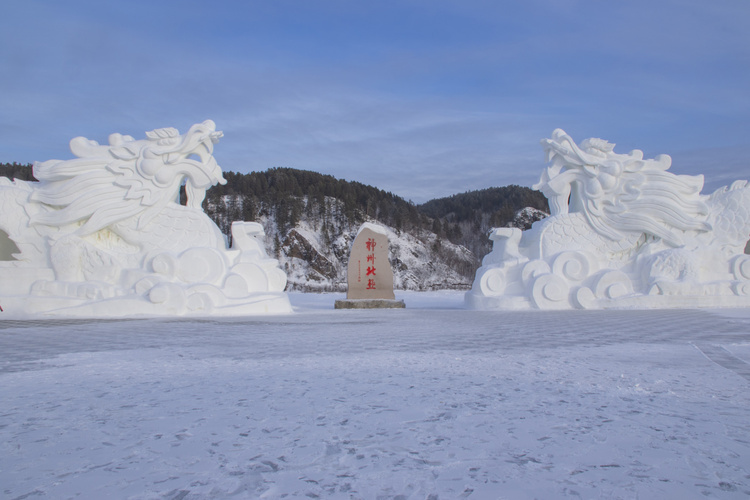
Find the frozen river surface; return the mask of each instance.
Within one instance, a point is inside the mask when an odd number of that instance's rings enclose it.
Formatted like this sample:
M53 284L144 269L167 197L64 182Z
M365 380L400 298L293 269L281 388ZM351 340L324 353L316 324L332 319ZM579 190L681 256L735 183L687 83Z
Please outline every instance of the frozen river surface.
M291 295L296 315L229 320L23 321L0 320L0 497L10 499L120 498L185 500L208 498L474 499L517 498L746 498L750 493L750 310L507 313L463 311L461 293L397 294L407 302L406 310L333 311L334 295Z

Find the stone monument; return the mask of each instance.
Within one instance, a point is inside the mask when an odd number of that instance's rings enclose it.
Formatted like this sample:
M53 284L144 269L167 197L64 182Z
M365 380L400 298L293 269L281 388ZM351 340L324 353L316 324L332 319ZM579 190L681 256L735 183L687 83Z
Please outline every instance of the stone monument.
M493 249L484 259L470 291L465 296L467 307L479 309L563 309L721 307L750 307L750 256L744 252L750 238L750 184L742 179L709 195L702 195L703 176L676 175L670 172L671 158L665 154L646 160L638 149L623 155L614 152L614 144L595 138L584 140L578 145L563 131L557 128L550 139L542 140L549 164L535 187L549 199L551 217L535 223L526 233L514 228L499 228L492 231Z
M163 315L220 316L293 312L285 292L286 275L264 251L262 225L252 222L232 223L233 248L228 248L224 235L201 208L206 189L226 182L212 152L222 134L211 120L192 126L184 136L172 127L147 132L145 141L113 133L106 146L79 136L69 142L76 159L47 161L34 164L33 171L39 182L0 180L0 318L159 316ZM178 204L181 185L186 189L187 206Z
M404 302L395 300L393 288L393 274L388 257L388 239L386 230L381 226L371 223L365 223L360 228L352 246L347 269L347 279L348 287L346 300L337 300L334 307L338 309L367 308L405 308Z

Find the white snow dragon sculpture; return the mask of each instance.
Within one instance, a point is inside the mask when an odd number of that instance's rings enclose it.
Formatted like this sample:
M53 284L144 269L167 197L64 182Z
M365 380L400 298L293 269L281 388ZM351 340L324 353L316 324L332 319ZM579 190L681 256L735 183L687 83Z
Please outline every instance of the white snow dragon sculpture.
M527 233L515 228L495 228L489 237L494 241L493 251L485 257L466 300L468 307L483 309L652 308L685 307L750 307L750 256L744 253L750 234L750 184L742 179L709 195L702 195L703 176L676 175L670 172L671 158L665 154L646 160L638 149L624 155L615 153L613 144L600 139L586 139L578 145L563 131L557 128L550 139L541 140L549 163L535 187L549 199L551 217L535 223Z
M232 224L233 247L228 249L222 232L200 208L207 188L226 181L213 156L213 147L223 135L210 120L192 126L184 136L172 127L147 132L145 141L113 133L105 146L78 136L69 143L75 159L45 161L34 165L33 172L39 183L0 178L0 305L3 317L50 316L110 317L140 315L234 315L292 312L284 290L287 278L274 259L268 258L262 244L263 230L259 223L237 222ZM185 185L187 206L179 205L180 186Z

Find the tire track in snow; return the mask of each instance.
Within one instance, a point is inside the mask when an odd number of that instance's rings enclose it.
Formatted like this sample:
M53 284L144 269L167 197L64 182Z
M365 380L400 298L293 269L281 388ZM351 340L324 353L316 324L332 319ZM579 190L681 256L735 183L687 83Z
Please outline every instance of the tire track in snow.
M735 356L722 346L713 344L702 344L690 343L709 360L724 368L732 371L750 382L750 364Z

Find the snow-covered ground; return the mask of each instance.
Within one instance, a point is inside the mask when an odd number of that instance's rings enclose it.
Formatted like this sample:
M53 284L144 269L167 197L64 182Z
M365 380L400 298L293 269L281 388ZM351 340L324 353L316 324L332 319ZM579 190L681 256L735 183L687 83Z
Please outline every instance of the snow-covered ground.
M750 493L750 310L702 311L475 312L462 309L462 293L397 293L407 303L407 310L332 310L337 295L291 294L297 315L219 320L21 321L0 320L0 498L40 498L365 498L433 499L558 498L746 498Z

